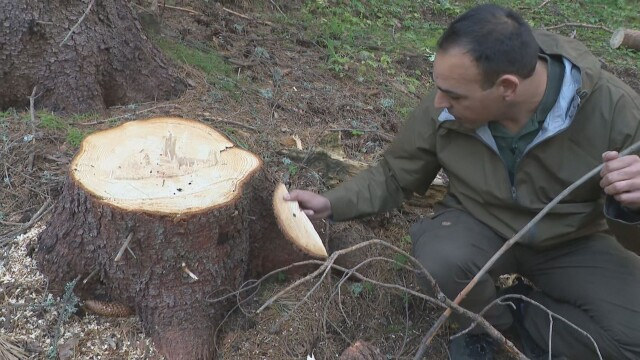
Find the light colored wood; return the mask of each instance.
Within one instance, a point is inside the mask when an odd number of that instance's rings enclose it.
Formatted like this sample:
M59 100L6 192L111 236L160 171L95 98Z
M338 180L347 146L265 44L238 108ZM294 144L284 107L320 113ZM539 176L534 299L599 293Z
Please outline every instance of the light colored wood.
M620 28L615 30L610 40L610 46L615 49L622 46L628 48L636 50L640 50L640 31L636 30Z
M327 253L323 242L305 213L300 208L298 202L294 201L285 201L284 197L288 192L284 184L281 183L276 186L273 197L273 208L279 226L286 237L301 250L310 255L319 258L327 258Z
M125 210L147 211L155 213L178 214L191 213L230 202L239 195L239 183L261 165L260 159L253 154L235 147L233 143L212 128L197 121L178 118L155 118L126 123L118 127L90 135L83 142L78 154L71 164L72 176L92 195Z

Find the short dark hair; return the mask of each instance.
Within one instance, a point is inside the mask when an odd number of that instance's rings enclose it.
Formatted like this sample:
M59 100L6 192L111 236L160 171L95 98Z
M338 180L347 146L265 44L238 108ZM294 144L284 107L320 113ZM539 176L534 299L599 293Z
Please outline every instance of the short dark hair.
M487 88L493 86L499 77L505 74L513 74L526 79L534 74L540 48L527 22L518 14L512 10L491 4L485 4L474 7L461 15L453 21L438 41L438 50L446 51L456 47L464 49L478 65L483 75L483 87Z

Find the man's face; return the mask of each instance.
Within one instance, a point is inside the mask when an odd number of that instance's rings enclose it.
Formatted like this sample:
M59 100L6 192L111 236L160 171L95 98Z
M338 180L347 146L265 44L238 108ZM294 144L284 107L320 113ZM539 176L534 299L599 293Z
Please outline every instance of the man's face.
M435 107L446 108L459 121L466 127L473 129L480 127L497 118L503 105L503 98L497 89L495 85L487 89L482 89L482 74L473 59L460 48L453 48L449 50L438 52L434 62L433 79L437 88L437 92L434 102Z

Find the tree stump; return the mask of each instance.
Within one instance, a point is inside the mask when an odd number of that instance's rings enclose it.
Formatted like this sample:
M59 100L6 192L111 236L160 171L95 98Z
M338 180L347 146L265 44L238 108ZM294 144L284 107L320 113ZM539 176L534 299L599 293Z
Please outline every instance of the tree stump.
M159 351L169 359L210 359L214 357L213 341L218 325L233 303L209 301L240 288L250 267L249 254L265 248L269 238L281 238L271 207L271 196L260 192L272 192L273 186L264 179L261 159L249 152L235 147L228 139L211 128L197 121L175 118L157 118L132 122L88 136L70 165L70 175L49 224L39 237L37 255L39 269L49 278L51 291L62 293L65 284L80 276L81 280L98 271L87 284L77 283L76 292L86 299L103 292L103 297L134 309ZM272 265L261 263L262 270L271 270ZM271 252L287 254L287 248Z
M615 30L610 40L610 46L615 49L621 46L632 49L636 50L640 50L640 31L636 30L620 28L620 29Z

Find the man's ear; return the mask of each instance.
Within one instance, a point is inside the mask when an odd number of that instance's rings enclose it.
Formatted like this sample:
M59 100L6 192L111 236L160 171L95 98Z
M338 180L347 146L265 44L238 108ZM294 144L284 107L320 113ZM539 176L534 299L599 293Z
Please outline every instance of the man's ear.
M497 81L496 84L497 89L502 96L504 100L510 100L516 96L520 82L519 78L513 75L506 74L501 76Z

